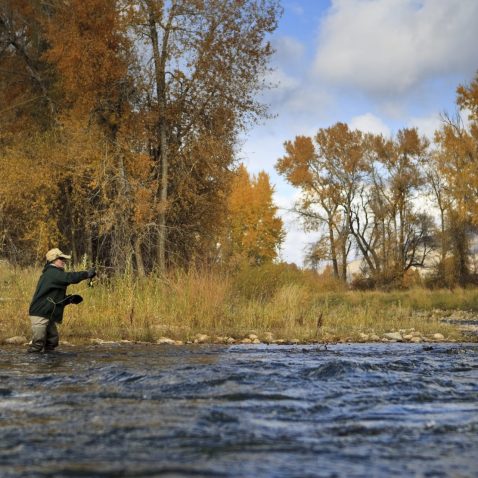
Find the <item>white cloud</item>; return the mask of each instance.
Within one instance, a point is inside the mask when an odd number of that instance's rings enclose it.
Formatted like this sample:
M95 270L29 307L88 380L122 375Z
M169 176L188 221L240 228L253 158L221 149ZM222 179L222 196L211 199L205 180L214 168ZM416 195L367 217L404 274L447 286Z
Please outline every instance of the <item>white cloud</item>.
M416 127L418 130L420 135L424 135L431 141L433 140L434 134L436 130L440 129L442 122L439 114L434 114L434 115L423 117L410 118L408 121L407 127Z
M301 42L294 38L289 36L282 36L272 41L272 44L275 49L273 60L281 66L295 66L301 62L305 51L305 46Z
M273 85L273 89L266 93L272 95L278 96L285 95L292 91L296 90L300 84L300 80L292 76L288 75L281 68L277 68L268 72L265 80Z
M332 96L326 90L319 88L312 82L310 78L289 75L282 68L276 68L267 74L266 81L273 85L273 88L264 92L262 98L265 103L271 105L271 112L282 116L289 117L294 114L305 115L312 115L316 118L329 108L332 103ZM297 115L292 121L297 123Z
M331 9L321 24L314 68L314 73L320 78L334 84L355 87L371 94L390 96L405 92L437 75L445 75L457 73L472 75L478 64L478 2L474 0L333 0Z
M349 124L351 130L357 129L365 133L381 134L386 137L390 137L390 128L379 118L371 113L368 113L352 118Z

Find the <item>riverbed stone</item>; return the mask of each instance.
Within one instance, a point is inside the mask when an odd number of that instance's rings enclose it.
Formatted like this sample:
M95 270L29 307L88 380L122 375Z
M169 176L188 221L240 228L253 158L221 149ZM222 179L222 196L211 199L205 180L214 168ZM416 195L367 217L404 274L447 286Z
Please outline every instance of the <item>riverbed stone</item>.
M176 341L170 338L166 337L160 337L156 342L157 344L162 345L175 345L176 343Z
M385 333L384 332L383 337L389 340L402 341L403 341L403 338L400 332L388 332L390 333Z
M270 332L266 332L263 337L263 341L268 343L273 342L274 338L273 334Z
M438 333L434 333L436 334L433 334L432 338L435 340L440 341L444 340L446 338L442 335L444 334Z
M15 345L23 345L29 341L23 336L14 336L4 340L5 345L6 344Z
M420 343L422 342L422 338L418 336L413 336L410 340L411 343Z
M236 343L236 339L235 339L232 337L228 337L226 341L227 344L232 344Z
M370 340L375 342L380 341L380 337L379 336L375 334L371 334L369 338Z
M208 335L199 333L195 336L194 343L205 343L209 341L209 337Z
M99 345L112 344L116 343L113 341L105 340L98 338L94 338L89 340L92 345Z
M213 339L213 343L218 344L223 344L227 342L228 337L224 336L215 336Z
M362 341L368 341L370 337L369 338L369 334L364 333L360 333L359 336Z
M240 343L245 344L251 344L252 342L252 340L250 338L246 337L247 338L243 338L240 342Z
M405 334L407 335L403 335L403 339L407 341L410 341L413 337L413 335L411 334Z
M252 340L250 341L255 341L253 340L258 339L258 336L255 334L252 333L248 335L248 338Z
M252 343L255 344L261 344L261 341L257 338L256 338L252 340Z

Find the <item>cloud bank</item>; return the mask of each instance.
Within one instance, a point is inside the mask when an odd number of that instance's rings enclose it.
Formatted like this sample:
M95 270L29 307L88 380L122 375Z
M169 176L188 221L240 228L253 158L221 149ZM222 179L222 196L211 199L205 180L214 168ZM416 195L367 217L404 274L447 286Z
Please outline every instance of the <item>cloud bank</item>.
M388 96L406 92L438 75L461 74L472 76L478 65L478 0L333 0L331 8L323 19L319 31L317 49L313 69L315 75L322 81L341 86L356 88L368 94Z

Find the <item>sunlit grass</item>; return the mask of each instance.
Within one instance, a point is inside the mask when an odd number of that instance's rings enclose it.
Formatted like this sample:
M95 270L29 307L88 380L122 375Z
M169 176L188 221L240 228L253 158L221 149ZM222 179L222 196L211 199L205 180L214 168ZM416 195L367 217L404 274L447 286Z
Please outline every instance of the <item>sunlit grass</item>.
M456 327L442 322L430 313L435 309L451 310L456 309L478 311L478 293L476 289L439 290L413 289L406 291L378 292L351 292L332 282L327 284L321 279L316 282L299 271L282 275L271 269L269 275L257 270L252 270L249 284L246 270L233 276L224 273L174 271L163 277L152 276L141 279L129 276L99 279L91 289L85 281L69 288L69 293L79 293L86 299L78 306L68 306L61 329L61 338L70 342L85 342L95 338L155 342L160 336L185 341L193 340L198 333L214 337L232 337L239 339L255 333L261 340L277 339L307 341L361 340L361 334L382 334L386 332L415 329L425 335L441 333L449 340L463 340L463 336ZM28 307L40 273L39 269L17 269L0 262L1 299L0 340L15 335L31 336L28 318Z

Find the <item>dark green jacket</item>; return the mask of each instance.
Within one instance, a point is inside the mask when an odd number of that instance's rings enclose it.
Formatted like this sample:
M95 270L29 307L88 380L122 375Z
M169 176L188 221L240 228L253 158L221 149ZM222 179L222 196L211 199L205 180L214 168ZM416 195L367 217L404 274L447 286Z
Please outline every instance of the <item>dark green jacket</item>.
M45 265L39 280L29 310L29 315L42 317L58 322L62 322L65 303L63 301L66 296L66 290L68 285L78 283L88 278L88 274L86 271L76 272L67 272L49 263Z

